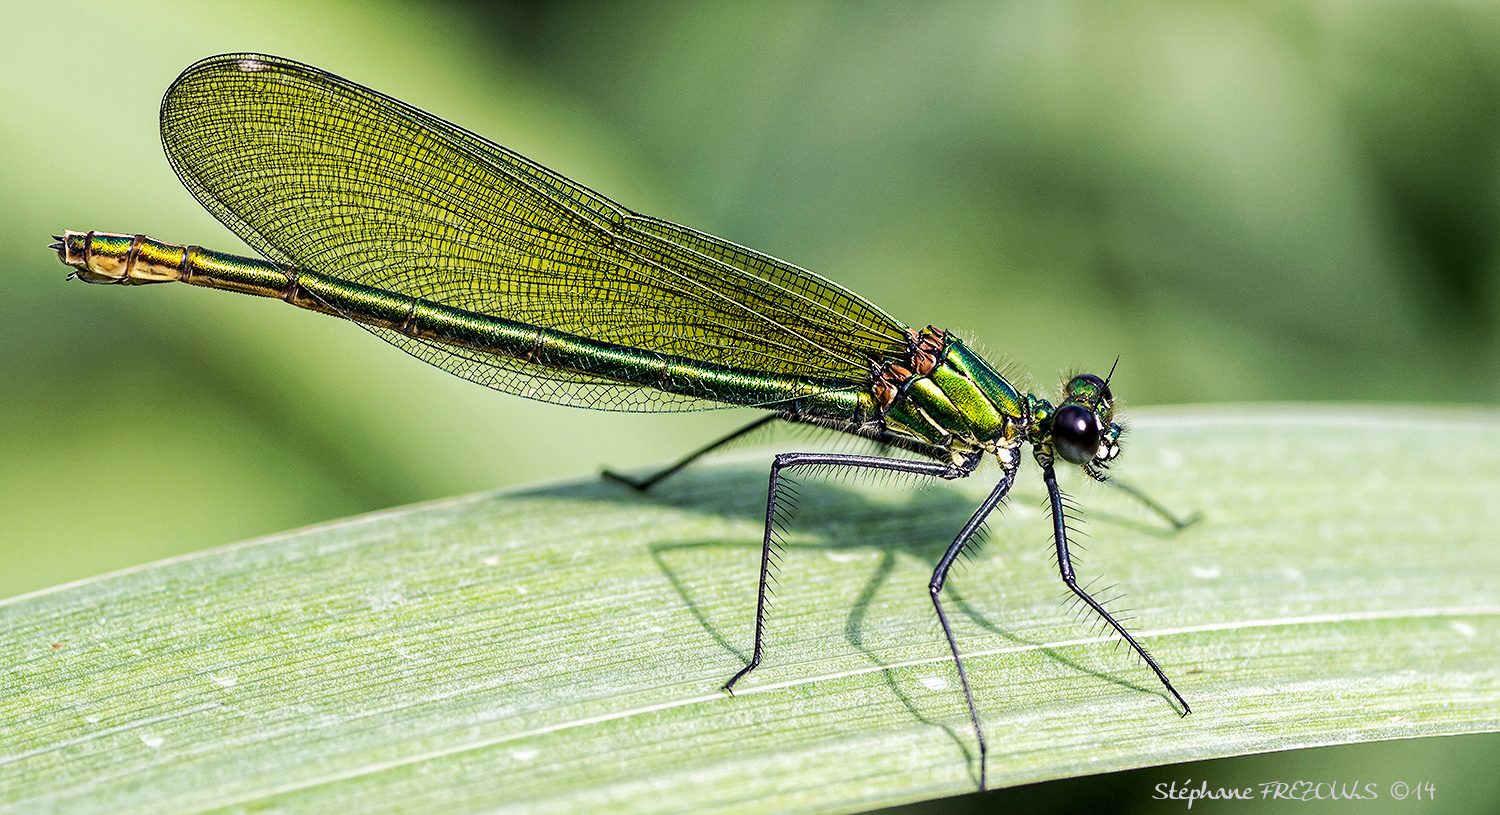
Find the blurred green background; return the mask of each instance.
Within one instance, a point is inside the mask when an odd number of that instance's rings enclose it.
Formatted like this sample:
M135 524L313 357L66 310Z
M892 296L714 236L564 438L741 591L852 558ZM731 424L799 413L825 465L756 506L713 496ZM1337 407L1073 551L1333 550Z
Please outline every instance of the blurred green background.
M143 232L164 240L246 251L183 191L162 157L155 126L159 96L181 68L208 54L254 49L306 61L403 99L510 146L638 210L691 225L796 262L853 288L908 322L955 328L1050 391L1064 370L1105 369L1119 355L1116 392L1131 404L1276 400L1496 403L1500 388L1500 5L1456 2L902 3L254 2L141 2L0 3L0 257L6 258L0 344L0 598L163 557L332 518L452 494L664 461L744 421L748 414L622 415L566 409L495 394L423 365L350 325L269 302L177 286L126 289L69 284L46 243L62 229Z

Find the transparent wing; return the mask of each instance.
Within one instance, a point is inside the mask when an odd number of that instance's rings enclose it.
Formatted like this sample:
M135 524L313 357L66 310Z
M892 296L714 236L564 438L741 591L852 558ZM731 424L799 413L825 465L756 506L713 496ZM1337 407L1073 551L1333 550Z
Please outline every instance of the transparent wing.
M905 326L848 290L790 264L676 224L639 215L517 154L411 106L310 66L264 55L232 54L206 59L190 67L173 83L162 103L161 126L167 157L183 182L206 208L255 249L273 261L479 313L495 315L577 335L741 369L863 385L872 359L891 359L905 350ZM498 389L548 401L606 409L691 409L693 401L639 385L537 366L373 329L382 338L451 373Z

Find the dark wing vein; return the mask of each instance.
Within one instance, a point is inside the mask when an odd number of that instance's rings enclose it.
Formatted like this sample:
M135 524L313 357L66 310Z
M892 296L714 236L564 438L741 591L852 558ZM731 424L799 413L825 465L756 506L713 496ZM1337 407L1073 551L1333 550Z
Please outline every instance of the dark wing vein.
M455 307L599 340L742 370L858 385L865 383L870 359L889 359L903 351L905 326L844 288L790 264L676 224L639 215L517 154L418 109L315 68L269 56L242 54L209 58L187 69L162 100L161 125L167 155L182 181L204 206L254 248L277 262ZM575 371L548 370L520 361L373 329L377 335L450 372L495 388L552 402L624 410L684 409L700 403L633 383Z

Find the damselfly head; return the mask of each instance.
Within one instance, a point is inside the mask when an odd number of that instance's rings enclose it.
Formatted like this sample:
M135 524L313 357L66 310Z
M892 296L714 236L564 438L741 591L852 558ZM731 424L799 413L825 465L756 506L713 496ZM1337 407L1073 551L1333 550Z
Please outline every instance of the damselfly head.
M1066 384L1061 404L1052 416L1051 441L1056 455L1071 463L1081 465L1093 477L1103 481L1102 471L1120 452L1119 440L1122 430L1113 420L1113 397L1107 380L1091 374L1073 376Z
M1074 401L1091 403L1095 405L1106 405L1111 404L1113 399L1108 381L1091 374L1081 374L1071 378L1065 387L1064 401Z

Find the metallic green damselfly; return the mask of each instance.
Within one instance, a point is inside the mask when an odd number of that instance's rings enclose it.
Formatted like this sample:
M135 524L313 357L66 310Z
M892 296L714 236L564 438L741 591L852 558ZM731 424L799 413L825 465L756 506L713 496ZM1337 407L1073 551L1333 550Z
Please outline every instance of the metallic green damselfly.
M163 143L171 166L202 205L267 259L252 259L125 234L66 232L52 248L83 282L133 285L174 281L268 297L354 321L416 357L473 382L542 401L599 409L650 411L750 405L770 414L646 480L612 477L643 490L725 441L770 421L803 423L858 436L910 457L816 453L777 454L770 470L752 659L724 685L727 691L761 662L767 593L791 473L851 467L948 479L969 476L987 456L999 462L1000 480L941 556L929 584L930 597L951 651L980 751L980 787L984 786L987 748L970 685L940 594L950 569L1011 488L1028 444L1048 491L1059 570L1068 588L1139 654L1187 714L1189 707L1151 655L1076 578L1068 541L1068 515L1053 467L1059 457L1101 482L1122 448L1109 379L1087 374L1069 378L1057 403L1019 390L952 333L933 327L914 331L857 295L799 267L670 222L642 216L507 149L414 107L313 67L266 55L228 54L199 61L181 74L165 94L160 114ZM1177 528L1186 523L1126 486Z

